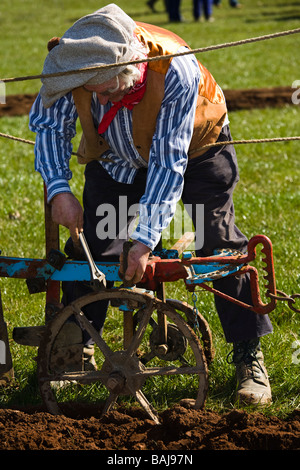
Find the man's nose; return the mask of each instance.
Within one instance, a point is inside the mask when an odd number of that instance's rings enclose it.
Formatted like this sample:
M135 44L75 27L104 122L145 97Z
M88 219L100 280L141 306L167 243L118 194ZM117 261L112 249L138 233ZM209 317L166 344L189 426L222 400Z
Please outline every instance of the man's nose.
M107 104L109 100L109 96L105 96L100 94L97 94L98 99L101 105L105 105Z

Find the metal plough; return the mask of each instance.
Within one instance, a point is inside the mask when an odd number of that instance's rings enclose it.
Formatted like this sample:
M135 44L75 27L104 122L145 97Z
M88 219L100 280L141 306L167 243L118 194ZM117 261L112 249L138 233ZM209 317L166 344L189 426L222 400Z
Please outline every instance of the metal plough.
M197 310L195 291L197 287L204 289L262 315L272 312L279 300L286 300L293 310L299 312L295 305L298 294L291 296L276 291L276 287L271 240L262 235L255 236L249 242L246 254L225 250L204 258L195 257L192 252L185 251L193 239L193 234L185 234L172 249L154 252L149 259L145 274L139 286L125 287L119 275L119 263L94 262L82 233L81 240L86 257L85 261L68 260L58 249L57 227L53 226L47 217L46 222L46 244L48 255L46 259L31 259L4 257L0 256L0 277L22 278L26 280L30 293L46 291L45 326L15 327L13 334L14 340L19 343L38 347L37 373L42 398L49 412L56 414L61 412L60 393L63 385L70 384L94 384L106 387L107 397L102 413L109 411L120 396L130 396L136 399L154 421L158 423L158 414L146 396L145 389L154 397L157 389L167 397L171 377L184 380L188 395L192 394L195 399L195 408L202 408L205 404L208 388L208 366L213 358L212 337L208 322ZM99 301L109 301L110 309L117 309L123 315L123 333L122 344L110 344L111 338L96 331L84 313L86 305ZM245 304L215 289L206 283L228 276L240 276L246 273L251 277L252 305ZM60 347L59 339L62 331L75 322L91 337L95 350L94 357L96 362L91 370L86 370L82 361L83 346L79 340L65 349ZM73 280L90 282L94 290L58 311L60 282ZM193 293L194 305L175 299L166 299L164 287L166 282L175 282L183 279L187 290ZM266 302L261 301L258 272L250 263L257 258L256 249L257 245L262 245ZM1 338L10 352L1 301ZM0 364L0 375L8 374L12 366L12 360L7 364ZM117 287L106 288L106 280L121 284ZM70 363L78 365L70 369ZM108 311L107 322L111 318Z

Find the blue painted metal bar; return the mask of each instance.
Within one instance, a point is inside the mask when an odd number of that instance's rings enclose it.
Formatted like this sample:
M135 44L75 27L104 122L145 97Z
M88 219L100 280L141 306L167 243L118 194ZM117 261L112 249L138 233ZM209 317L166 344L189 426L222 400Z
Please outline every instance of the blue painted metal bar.
M90 269L88 263L84 261L66 261L63 267L60 271L55 271L51 276L51 280L62 281L70 281L74 280L83 281L91 281L91 276ZM119 263L103 263L97 262L95 263L99 270L105 274L106 280L111 281L122 281L118 274L119 268Z
M75 280L82 281L90 281L90 270L87 261L77 261L67 260L60 270L56 269L43 259L18 258L0 257L0 277L21 278L27 279L42 278L46 280L50 279L54 281L71 281ZM185 280L189 284L198 284L206 281L213 280L216 271L222 270L222 277L239 270L242 266L235 266L228 264L221 264L212 262L204 265L200 264L194 264L189 266L190 276ZM119 268L119 263L109 262L97 262L96 265L105 276L108 281L122 281L118 274Z
M211 262L208 264L193 264L188 267L187 270L189 272L189 276L185 280L186 285L196 285L215 280L217 278L224 277L234 273L240 270L243 264L239 265L225 264L221 264L217 262ZM224 257L232 256L233 254L232 250L223 250L221 254L217 249L214 253L216 257L221 255ZM184 254L184 258L188 259L189 255L188 252Z
M205 282L214 281L217 277L224 277L234 273L240 270L242 266L238 266L226 265L217 263L213 263L205 266L201 265L192 265L188 268L190 271L190 276L185 279L186 284L191 285L195 285L200 284Z
M56 269L47 262L47 260L41 259L2 257L0 255L0 277L21 278L25 279L40 278L49 279L57 281L70 281L74 280L85 281L89 281L91 277L89 267L87 261L75 261L67 260L61 270ZM105 274L107 280L114 281L119 281L121 280L118 274L119 267L119 263L96 263L97 267Z
M29 279L30 278L40 278L49 279L56 269L48 263L46 259L17 258L9 257L4 257L0 256L0 277L23 278Z

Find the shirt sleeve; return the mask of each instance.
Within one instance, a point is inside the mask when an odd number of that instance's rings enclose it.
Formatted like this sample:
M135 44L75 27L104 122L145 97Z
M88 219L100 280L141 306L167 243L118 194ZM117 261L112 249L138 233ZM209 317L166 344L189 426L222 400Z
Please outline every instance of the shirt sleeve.
M174 58L167 73L165 83L165 93L158 119L155 133L150 152L147 181L145 193L140 201L139 223L131 237L154 249L159 241L163 230L168 227L175 213L177 203L181 197L184 181L184 175L188 160L188 152L193 130L200 75L200 70L194 57L190 55Z
M78 115L72 98L72 94L70 93L60 99L49 108L44 108L40 95L36 98L29 115L29 126L30 130L36 133L35 148L35 170L40 173L46 185L48 203L57 193L70 192L69 180L73 177L69 167L69 162L72 152L72 145L71 141L76 133L76 122Z

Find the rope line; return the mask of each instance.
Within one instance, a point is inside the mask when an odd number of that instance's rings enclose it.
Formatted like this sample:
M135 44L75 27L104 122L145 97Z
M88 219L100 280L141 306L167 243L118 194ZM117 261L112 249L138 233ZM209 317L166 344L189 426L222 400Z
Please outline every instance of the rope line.
M223 141L217 142L210 144L208 144L194 151L208 149L215 146L220 146L232 144L232 145L245 144L269 143L276 142L285 142L296 141L300 140L300 136L293 136L289 137L285 137L269 138L259 139L239 140ZM10 135L2 133L0 133L0 137L6 138L11 140L20 142L32 145L35 145L35 141L28 140ZM78 156L77 152L72 152L72 155ZM103 158L103 162L107 159Z
M57 77L65 75L69 75L81 72L85 72L102 69L106 69L140 63L156 61L191 54L195 54L231 47L237 46L290 35L300 33L300 28L289 30L270 34L222 44L214 45L173 54L157 56L150 58L112 64L82 68L65 72L61 72L49 74L42 74L25 76L0 79L1 82L5 83L52 77ZM295 137L273 138L242 140L237 140L217 142L203 146L200 150L207 149L212 147L233 144L252 144L259 143L282 142L293 141L300 140L300 136L293 136ZM0 132L0 137L2 137L16 141L33 145L35 145L35 142L26 139L20 138L6 134ZM76 155L78 154L72 151L72 155Z
M112 64L108 64L99 66L87 67L69 71L45 74L32 75L19 77L6 78L0 79L0 81L5 83L45 78L56 77L95 70L106 69L140 63L156 61L191 54L195 54L236 46L253 43L256 42L290 35L300 33L300 28L289 30L270 34L242 40L209 46L178 53L153 57L150 58Z
M35 141L33 141L25 139L10 135L2 133L0 133L0 137L6 138L11 140L20 142L32 145L35 145ZM72 152L72 155L77 155L77 153Z
M292 136L290 137L266 138L262 139L237 140L227 141L221 141L210 144L208 144L202 147L201 146L201 150L206 149L208 149L212 147L226 145L232 144L236 145L241 144L248 144L265 143L280 142L284 142L295 141L300 140L300 136Z

